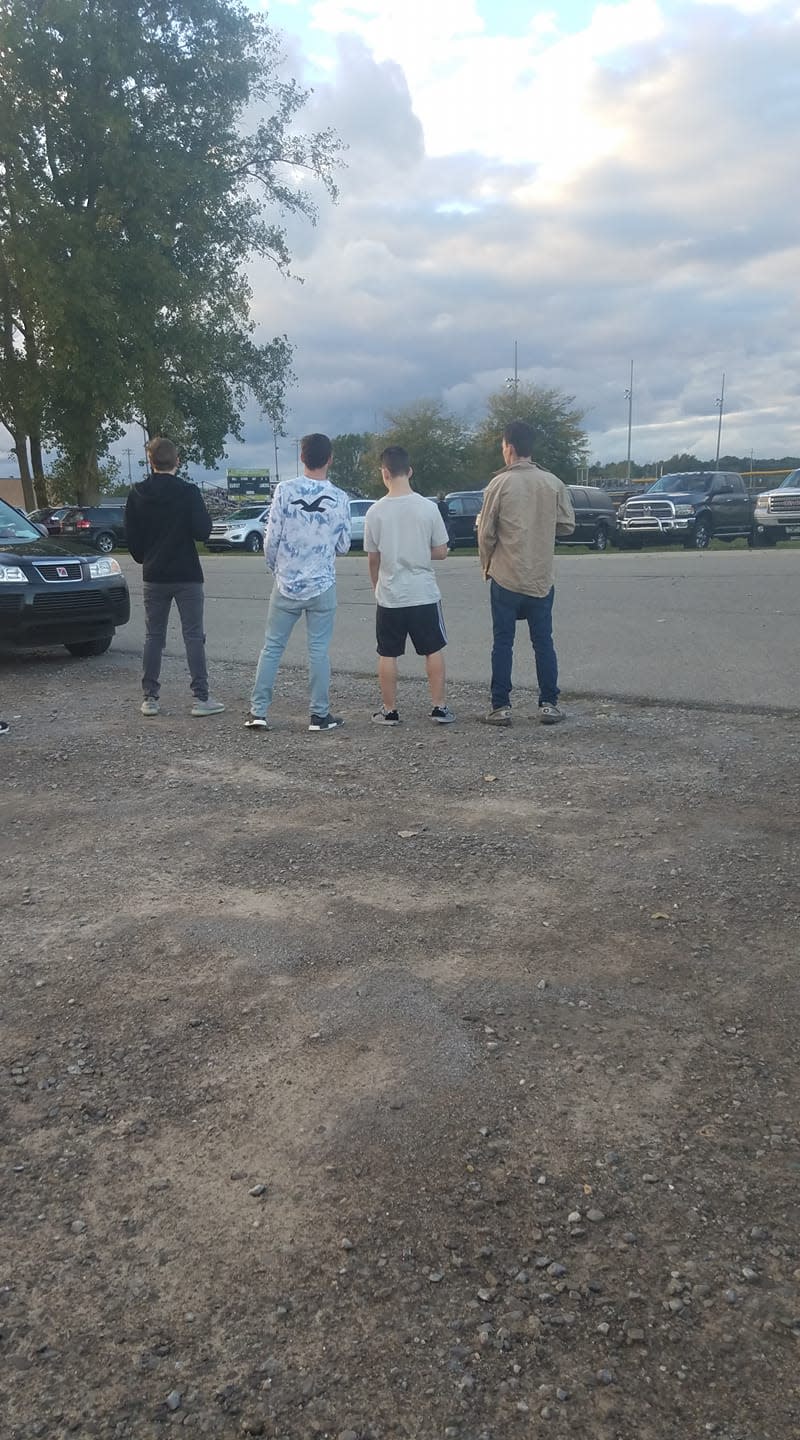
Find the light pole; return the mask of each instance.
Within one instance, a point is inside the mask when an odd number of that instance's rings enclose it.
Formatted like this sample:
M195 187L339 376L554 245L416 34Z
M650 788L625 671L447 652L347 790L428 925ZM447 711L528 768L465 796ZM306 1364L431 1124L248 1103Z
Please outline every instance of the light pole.
M519 384L518 369L518 342L514 341L514 373L513 378L509 377L506 382L506 389L513 391L514 400L516 405Z
M627 449L626 480L629 484L631 476L631 446L632 424L633 377L634 369L633 360L630 363L630 383L625 392L628 403Z
M725 372L723 372L720 396L717 397L715 403L719 411L719 417L716 448L715 463L715 468L718 468L720 449L722 424L724 405L725 381Z

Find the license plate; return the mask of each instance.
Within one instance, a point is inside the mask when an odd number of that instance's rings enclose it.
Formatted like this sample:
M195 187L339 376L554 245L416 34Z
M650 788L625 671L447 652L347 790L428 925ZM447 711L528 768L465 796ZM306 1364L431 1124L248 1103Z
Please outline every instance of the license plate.
M785 526L787 533L792 534L800 534L800 523L795 523L793 524L789 524Z

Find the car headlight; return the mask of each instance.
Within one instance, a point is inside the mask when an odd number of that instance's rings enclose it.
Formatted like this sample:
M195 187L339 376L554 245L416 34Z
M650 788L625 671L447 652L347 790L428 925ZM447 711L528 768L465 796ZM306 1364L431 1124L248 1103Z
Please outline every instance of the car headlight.
M769 501L767 495L760 495L756 497L755 508L758 509L769 510Z
M0 565L0 583L28 583L28 577L20 567L15 565Z
M695 506L691 504L677 504L675 507L675 516L689 516L695 514Z
M90 577L94 579L103 578L121 574L121 567L116 559L106 557L90 562L89 569Z

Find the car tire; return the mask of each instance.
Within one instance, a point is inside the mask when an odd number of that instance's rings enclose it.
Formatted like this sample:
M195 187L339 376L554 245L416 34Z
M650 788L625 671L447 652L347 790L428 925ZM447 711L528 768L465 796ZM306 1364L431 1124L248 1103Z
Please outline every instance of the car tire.
M751 545L758 548L773 548L778 542L778 535L767 531L760 533L753 531L751 534Z
M244 543L244 548L248 553L255 554L259 553L263 551L263 538L260 532L250 532L247 536Z
M609 541L609 534L608 527L602 522L597 525L593 542L592 547L595 551L603 553L608 547Z
M115 544L115 540L114 535L110 532L100 532L95 538L94 543L94 547L105 555L109 554L113 551Z
M696 521L691 535L686 541L686 548L701 550L708 549L712 538L712 527L710 519L702 517Z
M87 658L101 655L109 649L113 636L109 635L86 641L68 643L65 647L74 658Z

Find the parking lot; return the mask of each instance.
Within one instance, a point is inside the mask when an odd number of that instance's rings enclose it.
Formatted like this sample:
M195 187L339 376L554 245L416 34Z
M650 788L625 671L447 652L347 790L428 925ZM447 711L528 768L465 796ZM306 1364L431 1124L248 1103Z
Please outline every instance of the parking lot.
M555 628L565 694L799 709L798 638L800 631L800 551L736 549L701 553L676 551L557 556ZM208 646L211 658L233 658L253 666L261 645L270 579L260 556L205 556ZM488 594L475 557L455 554L437 566L449 635L448 666L454 680L486 684L491 640ZM338 563L339 609L333 647L334 668L357 674L371 674L374 661L374 603L363 555L351 555ZM139 651L143 637L141 604L135 603L132 623L116 637L116 648ZM523 687L533 684L532 662L520 633L516 683ZM303 664L304 638L298 626L287 656L291 663ZM122 553L120 557L135 596L140 588L140 569ZM180 636L173 623L170 653L181 654Z
M268 581L258 556L207 559L209 648L225 714L195 721L178 639L164 665L163 714L150 721L139 715L140 604L105 656L79 662L58 651L0 662L8 736L0 742L4 787L0 851L4 1259L0 1271L3 1440L161 1440L166 1433L275 1440L688 1440L796 1440L800 1429L800 1247L798 1243L798 846L797 555L733 553L558 557L558 628L569 722L552 730L537 725L529 665L508 732L481 726L488 658L487 596L471 558L443 562L457 726L431 726L419 661L407 662L400 730L373 727L372 606L363 558L343 561L335 694L348 726L327 736L307 733L304 671L285 671L269 734L247 733L241 724L262 628Z

